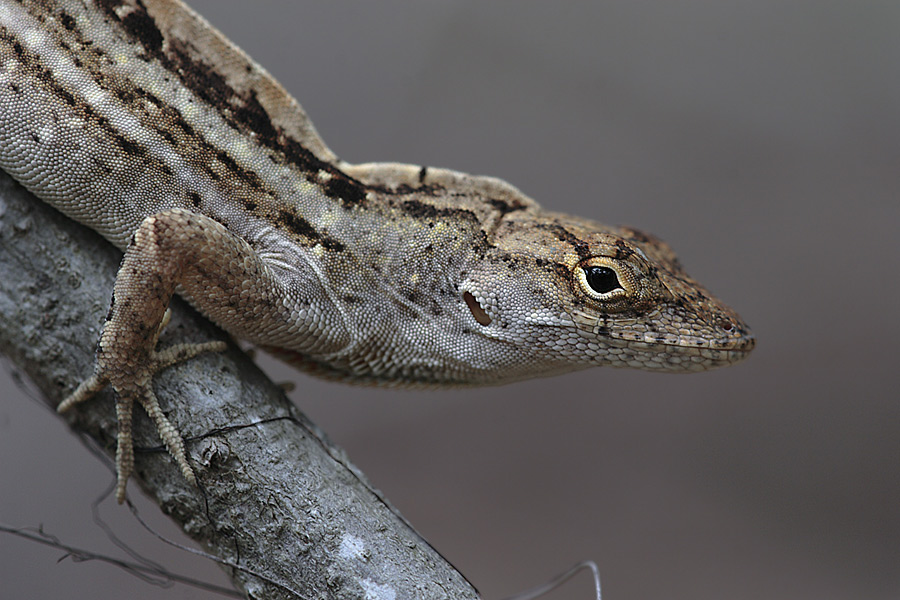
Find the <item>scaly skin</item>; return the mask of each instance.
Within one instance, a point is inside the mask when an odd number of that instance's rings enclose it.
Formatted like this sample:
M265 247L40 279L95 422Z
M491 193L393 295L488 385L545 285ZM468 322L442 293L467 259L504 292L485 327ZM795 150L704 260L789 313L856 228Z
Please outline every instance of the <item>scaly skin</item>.
M194 305L229 332L260 345L311 373L350 382L386 385L488 385L602 365L677 372L705 370L738 362L753 348L754 339L740 317L689 277L666 244L642 232L549 212L505 182L441 169L394 164L347 165L327 148L296 101L262 69L193 12L177 2L156 0L89 3L0 2L0 165L42 199L127 250L113 294L113 305L103 332L95 375L60 406L65 410L110 383L119 396L119 501L132 468L130 418L134 400L146 407L187 478L193 478L178 431L162 414L150 387L156 370L220 345L154 350L169 300L178 286Z

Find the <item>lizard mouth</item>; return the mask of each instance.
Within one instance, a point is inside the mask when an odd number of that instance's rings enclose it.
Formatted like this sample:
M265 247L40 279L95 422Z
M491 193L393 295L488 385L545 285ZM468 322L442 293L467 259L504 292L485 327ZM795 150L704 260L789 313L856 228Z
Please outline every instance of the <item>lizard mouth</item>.
M734 324L729 328L723 326L719 336L693 334L663 333L657 331L613 330L594 329L591 334L601 337L607 349L594 358L596 362L613 366L664 372L683 373L710 370L735 364L747 358L757 343L755 337L744 324Z
M663 349L656 345L657 359L653 361L655 367L657 363L661 366L652 370L680 372L691 372L709 370L733 365L746 359L755 346L756 338L744 327L742 332L733 336L711 340L690 336L681 337L676 343L663 343ZM650 347L658 343L648 339L644 342Z

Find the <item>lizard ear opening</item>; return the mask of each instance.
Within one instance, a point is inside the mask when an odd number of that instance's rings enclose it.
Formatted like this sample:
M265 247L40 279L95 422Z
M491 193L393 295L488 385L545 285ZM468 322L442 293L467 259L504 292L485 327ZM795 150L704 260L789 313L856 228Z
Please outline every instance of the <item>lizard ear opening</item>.
M473 295L466 290L463 294L463 298L476 321L483 326L491 325L492 320L488 314L484 310Z

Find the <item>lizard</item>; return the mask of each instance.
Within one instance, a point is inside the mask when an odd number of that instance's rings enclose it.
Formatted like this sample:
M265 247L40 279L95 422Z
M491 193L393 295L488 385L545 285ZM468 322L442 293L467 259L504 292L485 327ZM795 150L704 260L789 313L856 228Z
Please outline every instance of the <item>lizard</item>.
M197 484L178 428L164 415L151 385L155 372L201 353L225 349L219 341L156 349L171 297L177 292L234 337L245 339L313 375L356 384L427 387L493 385L602 365L672 372L702 371L739 362L752 351L756 339L738 315L688 275L667 243L638 230L549 211L505 181L440 168L393 163L350 164L338 158L324 143L298 103L270 74L179 0L95 0L76 2L0 0L0 166L39 198L97 232L125 252L98 345L94 372L58 406L65 412L110 385L116 394L116 499L122 503L134 462L131 429L134 402L143 406L187 481Z

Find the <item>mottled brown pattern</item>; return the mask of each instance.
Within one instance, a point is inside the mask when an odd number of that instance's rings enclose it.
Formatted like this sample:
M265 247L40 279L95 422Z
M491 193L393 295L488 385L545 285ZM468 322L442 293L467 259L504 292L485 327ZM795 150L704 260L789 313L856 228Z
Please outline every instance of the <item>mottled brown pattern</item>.
M121 499L130 466L129 420L132 400L141 403L154 418L171 452L189 476L179 436L161 414L149 383L160 366L200 350L188 348L157 353L154 346L170 297L177 287L203 312L232 334L270 348L316 374L358 384L413 386L489 385L603 365L675 372L699 371L739 362L753 349L754 339L738 315L685 273L669 247L649 234L548 211L504 181L431 167L386 163L344 164L326 147L296 101L261 68L181 3L163 0L99 0L93 4L37 2L0 3L0 165L41 198L128 250L114 290L115 303L103 332L96 374L63 406L82 401L109 382L119 393Z

